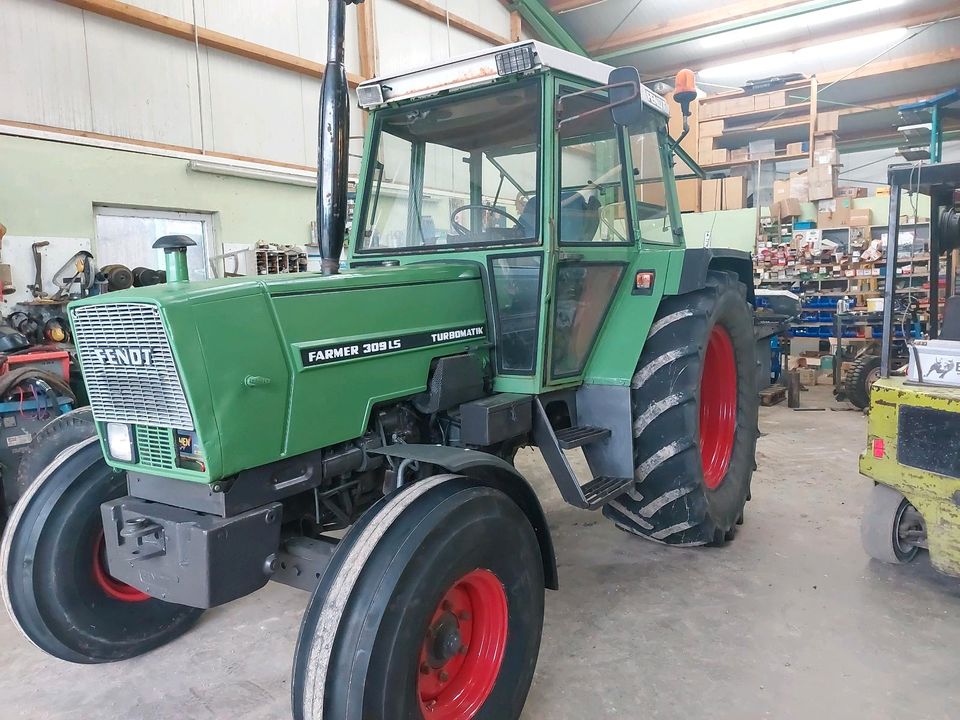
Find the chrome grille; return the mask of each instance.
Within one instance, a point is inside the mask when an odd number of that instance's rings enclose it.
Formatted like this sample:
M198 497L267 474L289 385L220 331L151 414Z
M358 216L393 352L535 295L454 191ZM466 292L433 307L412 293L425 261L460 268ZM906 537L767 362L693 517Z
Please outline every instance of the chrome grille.
M72 308L74 333L85 384L95 419L188 430L195 429L158 307L136 303L112 303Z
M168 428L161 428L137 425L135 429L135 436L137 451L137 463L164 470L171 470L177 468L174 446L173 432Z

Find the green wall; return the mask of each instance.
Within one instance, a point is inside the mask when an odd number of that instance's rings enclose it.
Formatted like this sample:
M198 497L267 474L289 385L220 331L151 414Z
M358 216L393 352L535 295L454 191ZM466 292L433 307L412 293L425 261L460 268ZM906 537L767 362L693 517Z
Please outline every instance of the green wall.
M188 171L187 160L42 140L0 135L0 220L12 235L95 238L94 203L171 210L215 213L214 227L216 243L252 244L259 240L302 245L309 241L309 223L314 218L315 189L269 181L240 178Z

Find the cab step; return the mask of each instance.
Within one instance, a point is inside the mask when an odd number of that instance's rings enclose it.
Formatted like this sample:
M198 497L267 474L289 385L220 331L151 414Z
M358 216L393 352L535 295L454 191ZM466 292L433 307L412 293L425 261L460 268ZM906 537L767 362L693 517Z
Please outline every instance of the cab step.
M610 430L606 428L586 426L573 427L554 431L557 441L561 449L566 450L574 449L591 443L600 441L609 438L611 434Z
M611 434L608 429L591 426L583 426L554 430L540 398L534 398L534 438L565 501L570 504L585 509L597 509L623 492L633 481L633 477L598 476L581 485L564 451L589 444L607 441Z
M633 477L622 478L612 477L599 477L581 486L580 490L590 508L596 508L615 498L627 490L633 482Z

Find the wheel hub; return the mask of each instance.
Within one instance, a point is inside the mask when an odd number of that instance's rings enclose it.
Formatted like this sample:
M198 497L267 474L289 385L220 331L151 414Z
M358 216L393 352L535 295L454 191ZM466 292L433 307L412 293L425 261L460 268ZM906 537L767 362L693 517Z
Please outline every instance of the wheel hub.
M417 687L423 716L432 720L468 720L475 716L493 690L505 652L508 622L508 610L505 591L497 576L488 570L477 569L462 577L443 596L430 621L421 646Z
M704 483L708 489L716 489L723 481L727 472L734 446L737 418L737 369L733 343L727 330L720 325L715 325L711 331L705 356L701 379L699 419L700 444Z
M134 587L115 579L109 573L106 562L106 553L104 536L102 529L94 542L94 551L92 565L92 571L95 582L106 595L121 602L140 602L149 600L150 596Z

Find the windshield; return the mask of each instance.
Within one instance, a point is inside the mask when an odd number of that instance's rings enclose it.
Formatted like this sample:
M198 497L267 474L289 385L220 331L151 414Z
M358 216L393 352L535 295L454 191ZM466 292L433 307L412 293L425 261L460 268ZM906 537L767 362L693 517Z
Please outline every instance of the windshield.
M363 232L359 241L359 251L409 250L450 246L525 244L537 239L539 142L542 116L540 80L535 79L468 95L406 107L379 115L375 141L376 159L371 165Z

